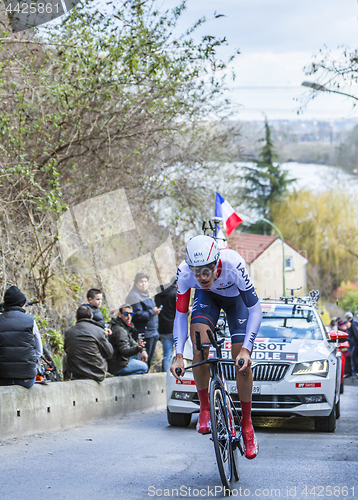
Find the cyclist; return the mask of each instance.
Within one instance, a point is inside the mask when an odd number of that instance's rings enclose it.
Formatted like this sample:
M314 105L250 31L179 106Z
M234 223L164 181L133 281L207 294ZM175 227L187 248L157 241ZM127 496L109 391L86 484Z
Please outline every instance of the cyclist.
M205 331L209 328L214 331L221 308L226 313L231 334L232 346L232 356L236 361L236 381L242 409L242 432L245 449L245 456L250 459L255 458L258 452L258 446L251 420L251 410L252 388L251 354L254 342L261 323L262 315L261 305L247 271L245 261L236 251L229 249L220 249L214 238L206 235L199 235L189 240L186 247L185 258L177 270L177 294L176 313L173 332L176 351L175 359L171 367L171 371L178 380L175 370L178 366L184 375L183 350L187 335L187 320L191 288L195 289L194 301L192 310L190 331L193 347L193 363L201 362L201 355L195 345L195 331L200 331L203 344L210 342ZM205 364L193 369L194 376L200 403L200 410L197 428L199 433L206 434L210 432L210 410L208 392L210 373L209 366ZM240 369L238 363L240 359L245 361ZM205 348L204 355L207 359L209 349Z

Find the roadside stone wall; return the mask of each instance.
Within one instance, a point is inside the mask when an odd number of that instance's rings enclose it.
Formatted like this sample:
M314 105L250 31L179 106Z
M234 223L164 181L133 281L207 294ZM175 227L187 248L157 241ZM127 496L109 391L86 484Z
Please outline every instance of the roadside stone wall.
M147 411L164 408L166 404L165 389L165 373L155 373L153 374L109 378L100 383L90 380L80 380L64 382L53 382L45 385L37 384L29 390L19 386L0 387L0 440L58 430L77 425L82 425L92 420L117 415L124 415L138 411Z

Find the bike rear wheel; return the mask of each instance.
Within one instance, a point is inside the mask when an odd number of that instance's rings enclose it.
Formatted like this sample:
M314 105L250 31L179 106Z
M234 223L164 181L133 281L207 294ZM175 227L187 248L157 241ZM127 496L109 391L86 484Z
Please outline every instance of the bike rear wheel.
M210 388L210 404L211 424L212 436L219 472L223 486L228 489L232 490L235 478L234 469L234 462L232 440L232 436L228 419L228 413L226 403L226 397L221 384L219 381L211 381Z

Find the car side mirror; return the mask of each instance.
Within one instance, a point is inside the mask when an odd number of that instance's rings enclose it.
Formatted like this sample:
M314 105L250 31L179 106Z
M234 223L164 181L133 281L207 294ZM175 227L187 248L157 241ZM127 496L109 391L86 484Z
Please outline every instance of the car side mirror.
M330 338L328 341L328 342L333 343L337 341L337 332L338 334L338 341L344 341L348 339L349 335L348 333L339 330L337 331L333 331L329 333Z

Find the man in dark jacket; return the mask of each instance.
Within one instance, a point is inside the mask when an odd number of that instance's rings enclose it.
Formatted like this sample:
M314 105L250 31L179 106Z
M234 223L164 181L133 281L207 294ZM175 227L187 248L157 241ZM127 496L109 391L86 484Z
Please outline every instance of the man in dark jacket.
M158 315L161 310L156 307L154 300L150 296L148 290L148 284L149 276L142 272L136 274L134 280L134 284L126 299L126 303L130 304L133 309L133 322L139 335L143 333L146 343L146 350L148 354L148 369L150 367L154 354L157 341L159 337L158 328Z
M12 286L5 292L4 299L4 313L0 315L0 385L20 385L24 387L29 388L33 386L35 382L37 371L37 359L42 353L42 344L40 335L35 321L33 317L25 313L26 296L16 286Z
M87 305L83 305L78 308L76 315L77 323L65 331L64 340L64 349L66 353L64 360L64 379L92 379L100 382L104 380L107 369L107 364L106 360L112 356L113 352L112 346L108 341L104 329L100 327L93 321L91 309Z
M176 311L176 301L177 287L174 277L169 284L164 286L164 290L160 291L155 297L155 301L158 308L163 308L159 316L159 329L160 340L163 346L163 355L162 368L165 373L169 366L174 343L173 334L173 328Z
M352 368L352 376L357 378L358 374L358 311L357 311L354 318L351 323L351 327L349 329L349 336L348 340L350 345L351 352L350 352Z
M112 319L111 324L112 334L109 339L113 347L113 356L108 361L108 369L111 374L121 376L126 375L147 373L148 369L147 361L148 357L145 347L145 340L139 339L137 343L132 336L135 329L131 324L131 319L133 315L132 307L128 304L123 304L119 309L118 317ZM141 352L141 360L136 359L137 354Z

